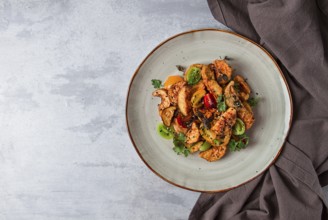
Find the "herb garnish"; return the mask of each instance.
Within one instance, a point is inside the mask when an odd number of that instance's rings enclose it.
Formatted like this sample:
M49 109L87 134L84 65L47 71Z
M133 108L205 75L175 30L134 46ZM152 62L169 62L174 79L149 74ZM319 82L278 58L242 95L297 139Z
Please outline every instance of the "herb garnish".
M180 133L176 135L175 136L173 139L173 143L175 147L173 149L178 155L182 154L186 157L188 156L190 152L188 148L185 147L184 143L186 138L184 134L182 133Z
M217 100L217 107L219 112L223 112L226 111L227 106L226 108L225 98L224 95L220 95Z
M258 97L253 97L249 98L247 102L248 102L251 107L255 107L258 103L260 100L260 98Z
M152 79L151 81L153 86L155 87L153 88L160 88L161 86L162 81L157 79Z
M239 140L236 140L232 138L229 142L228 145L230 151L240 151L242 149L246 148L247 144L248 146L249 141L249 137L245 134L241 135L236 137L239 137Z

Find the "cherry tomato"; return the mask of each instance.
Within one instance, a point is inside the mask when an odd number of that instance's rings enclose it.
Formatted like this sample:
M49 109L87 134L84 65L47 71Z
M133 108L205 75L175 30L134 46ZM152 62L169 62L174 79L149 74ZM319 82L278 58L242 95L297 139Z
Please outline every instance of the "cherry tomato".
M214 97L211 93L209 93L205 95L204 98L204 104L207 109L214 108L216 108L217 104L217 103Z
M181 127L186 128L187 128L187 127L181 115L179 114L177 117L177 122Z

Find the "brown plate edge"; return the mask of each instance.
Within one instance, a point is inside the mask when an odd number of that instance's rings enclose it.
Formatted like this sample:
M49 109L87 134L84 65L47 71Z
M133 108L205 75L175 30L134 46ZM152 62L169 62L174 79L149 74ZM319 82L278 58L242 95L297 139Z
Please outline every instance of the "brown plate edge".
M225 192L236 188L249 182L253 180L265 172L272 165L273 165L281 153L285 142L290 130L291 125L293 116L293 105L291 93L286 79L279 66L271 54L264 48L260 45L253 41L243 36L236 33L230 31L217 29L213 28L206 28L202 29L191 30L174 35L163 41L154 48L143 60L134 73L130 81L128 90L126 98L126 106L125 111L126 125L130 139L137 153L146 166L155 174L162 179L167 182L175 186L188 190L196 192L215 193L221 192ZM162 176L151 167L145 160L142 156L137 147L132 137L129 126L128 117L128 101L130 93L130 89L135 77L139 71L141 67L150 56L160 47L169 41L177 37L188 34L196 32L201 32L203 31L213 31L222 32L234 35L243 39L253 44L259 48L266 53L276 66L279 72L285 83L286 89L287 87L290 103L290 117L288 130L286 136L284 137L284 141L277 154L271 163L261 172L250 179L242 183L232 187L224 189L218 190L211 190L209 191L205 190L201 190L189 188L185 186L177 184L169 180Z

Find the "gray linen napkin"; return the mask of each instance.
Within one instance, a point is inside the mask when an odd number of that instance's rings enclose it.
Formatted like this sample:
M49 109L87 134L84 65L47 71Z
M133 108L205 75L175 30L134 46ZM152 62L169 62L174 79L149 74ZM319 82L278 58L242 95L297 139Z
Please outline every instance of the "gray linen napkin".
M205 193L201 194L190 215L189 219L232 219L236 220L257 219L264 220L268 219L305 220L328 219L328 211L324 203L322 187L328 184L328 0L322 0L237 0L208 0L211 11L215 18L237 32L259 43L273 54L278 61L286 77L292 93L294 109L293 123L282 152L276 162L266 172L250 182L228 192L211 194Z

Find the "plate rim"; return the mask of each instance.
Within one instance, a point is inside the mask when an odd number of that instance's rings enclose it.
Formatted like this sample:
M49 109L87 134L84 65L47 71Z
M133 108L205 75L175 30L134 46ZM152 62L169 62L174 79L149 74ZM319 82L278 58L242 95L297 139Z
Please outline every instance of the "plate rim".
M234 189L247 183L253 180L261 175L269 169L276 161L280 155L285 144L287 138L289 134L292 122L293 116L293 104L291 92L286 79L281 69L274 58L267 50L257 43L239 34L235 33L231 31L213 28L203 28L201 29L196 29L183 32L174 35L164 40L158 44L155 48L151 50L138 66L130 80L128 89L126 97L125 108L125 119L127 129L131 142L140 158L149 169L156 175L165 181L171 184L180 188L196 192L213 193L221 192L225 192ZM282 78L287 89L290 103L290 112L288 128L286 135L282 144L279 149L277 154L270 164L268 164L262 172L260 172L253 177L241 183L231 187L223 189L215 190L203 190L195 189L178 184L171 181L167 179L161 175L150 166L145 160L138 149L132 137L129 125L128 112L128 102L130 95L130 90L133 82L140 69L149 57L157 50L166 43L179 36L186 35L197 32L203 32L205 31L222 32L228 34L230 34L243 39L251 43L260 49L267 54L267 55L278 69L279 73Z

